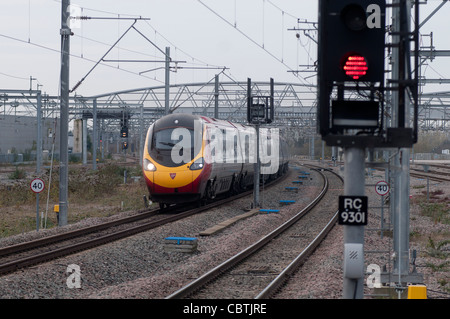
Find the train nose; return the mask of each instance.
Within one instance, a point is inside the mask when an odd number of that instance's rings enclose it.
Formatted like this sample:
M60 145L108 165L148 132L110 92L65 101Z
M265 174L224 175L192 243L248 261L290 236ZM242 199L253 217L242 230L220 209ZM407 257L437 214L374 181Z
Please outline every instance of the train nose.
M175 188L179 191L188 192L192 192L192 185L193 173L190 171L182 171L174 172L169 170L161 171L162 170L154 172L154 183L157 185L172 191L169 192L175 192Z

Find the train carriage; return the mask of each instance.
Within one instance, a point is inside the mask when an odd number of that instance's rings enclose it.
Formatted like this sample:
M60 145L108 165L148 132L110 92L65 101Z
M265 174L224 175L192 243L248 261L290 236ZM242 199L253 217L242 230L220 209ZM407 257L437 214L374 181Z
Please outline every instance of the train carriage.
M220 194L228 192L239 192L253 185L255 155L256 151L256 136L254 127L206 117L180 113L168 115L158 120L149 127L144 148L143 170L151 201L159 202L161 207L171 204L209 200ZM281 159L273 175L278 175L279 171L285 171L287 167L287 162L285 158L284 147L279 147L279 153L275 154ZM265 140L267 135L263 134Z

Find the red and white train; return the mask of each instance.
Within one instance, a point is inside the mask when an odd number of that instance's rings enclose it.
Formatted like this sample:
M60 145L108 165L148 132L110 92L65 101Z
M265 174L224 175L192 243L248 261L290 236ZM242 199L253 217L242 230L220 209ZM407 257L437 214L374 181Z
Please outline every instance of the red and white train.
M148 130L144 149L143 164L143 170L151 201L160 203L160 207L187 202L198 202L213 199L218 195L226 192L237 193L253 186L254 174L254 164L256 160L256 131L254 127L206 117L180 113L165 116L153 123ZM261 160L261 177L265 179L273 178L283 175L288 169L288 157L286 145L279 136L277 129L266 129L260 128L260 145L259 152Z

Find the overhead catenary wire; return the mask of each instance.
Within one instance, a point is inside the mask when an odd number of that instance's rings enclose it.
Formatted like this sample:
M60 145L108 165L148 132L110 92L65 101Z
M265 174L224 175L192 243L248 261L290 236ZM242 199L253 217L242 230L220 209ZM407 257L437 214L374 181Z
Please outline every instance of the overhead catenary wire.
M200 63L198 64L207 65L212 65L216 67L221 67L218 65L216 65L209 63L206 62L194 57L190 54L184 50L183 50L180 48L166 37L154 28L148 21L144 21L145 25L146 24L154 31L155 35L158 35L166 41L177 50L181 52L189 57L194 61L198 61ZM196 64L194 63L192 62L192 64Z
M11 36L4 34L0 34L0 37L2 37L19 42L37 47L43 49L47 50L60 54L61 50L60 49L56 49L40 44L32 42L28 42L28 41ZM97 63L100 65L105 66L125 72L146 78L156 80L152 78L147 76L141 75L139 73L129 70L123 68L119 68L103 63ZM72 57L81 59L90 62L96 63L97 61L71 53L70 56ZM158 82L163 83L163 81L155 80Z
M28 42L30 42L31 38L31 0L28 0Z
M89 11L106 14L117 16L118 13L116 12L107 11L103 10L95 9L86 7L82 7L78 6L78 7L83 8L88 11ZM141 15L131 14L127 14L121 13L122 16L125 16L129 17L133 19L142 17ZM53 0L54 2L61 3L61 0Z
M110 47L112 45L111 43L107 43L99 40L84 36L80 35L74 34L74 37L78 37L82 41L86 40L95 43ZM146 52L142 52L134 50L124 47L120 47L120 51L123 51L144 56L152 57L153 58L157 58L157 55L153 55ZM83 57L83 55L80 56Z
M215 80L215 76L209 80L209 81L205 83L201 86L197 90L192 93L184 100L177 105L170 109L170 113L172 113L172 112L180 107L188 100L193 96L199 92L202 88L211 83ZM225 72L225 69L224 69L217 75L219 75Z
M295 16L294 15L287 12L283 9L282 9L276 5L271 1L269 0L264 0L266 1L274 7L280 11L284 14L288 15L289 16L294 19L295 19L299 18Z
M215 15L227 24L232 27L246 38L251 42L256 45L263 50L269 55L289 69L290 71L294 71L291 67L282 60L279 58L274 54L265 48L264 45L259 44L259 43L243 31L237 27L234 26L231 22L226 19L221 15L203 2L202 0L197 0L198 2ZM292 74L302 81L308 83L306 84L310 84L305 79L294 72L292 72Z
M85 79L97 66L109 52L113 49L128 32L132 28L134 27L134 24L136 24L137 20L134 20L133 24L126 30L112 46L107 51L95 64L81 80L74 86L70 92L71 93L77 89L82 83Z
M131 20L138 19L144 21L155 33L161 37L177 50L181 52L194 60L199 62L205 65L212 65L216 67L221 67L221 66L208 63L199 59L194 57L179 47L158 31L148 22L152 20L149 18L144 18L143 19L141 15L127 14L114 12L84 7L81 7L82 13L84 9L85 10L99 13L108 14L115 17L91 17L91 19L109 19L113 20L118 18L115 16L120 16L122 20ZM126 50L132 52L143 54L145 55L146 53L137 52L124 48L119 48L122 50ZM86 20L89 18L84 16L82 20ZM60 0L53 0L56 2L60 3ZM90 39L92 42L97 40ZM102 43L98 41L97 42Z
M88 72L72 89L70 92L74 92L81 84L88 75L99 65L111 67L117 69L146 78L152 79L160 83L164 83L164 81L159 80L155 77L151 77L143 75L144 72L134 72L120 67L119 63L116 67L101 62L107 62L102 59L96 61L88 58L86 58L84 40L87 40L107 45L106 43L84 36L85 31L83 27L80 35L73 34L81 39L81 50L80 55L78 55L71 53L70 56L95 63L93 67ZM120 14L102 10L98 10L82 7L80 7L82 14L84 14L84 10L99 12L109 14L117 15L117 17L89 17L84 15L74 18L82 21L96 19L103 20L115 20L119 19L124 20L143 20L157 33L169 43L174 44L155 29L155 28L148 23L149 18L142 18L142 16L136 15ZM60 54L60 51L47 46L32 42L29 35L27 40L23 40L16 37L4 34L0 34L2 37L17 41L55 52ZM190 57L194 60L199 62L198 64L194 62L190 64L208 66L209 68L220 69L224 67L202 61L196 58L179 48L177 49ZM140 52L121 47L117 43L120 39L110 47L116 47L120 50L124 50L138 54L149 55L146 53ZM144 34L134 27L133 29L146 39L151 42L149 38L144 35ZM118 57L117 61L119 62L120 56L118 52ZM110 53L109 49L106 54ZM59 3L62 1L54 1ZM196 69L192 67L189 69ZM158 47L153 43L156 48Z
M141 20L145 22L154 32L160 36L177 50L188 56L194 60L200 62L200 64L212 66L216 68L221 68L224 66L215 65L201 60L194 57L185 51L180 48L172 42L166 37L155 29L149 22L152 19L148 18L144 18L140 15L128 14L114 12L83 7L81 7L82 13L84 9L85 10L100 13L112 15L115 17L93 17L85 16L77 17L81 20L98 19L98 20L102 19L107 20ZM128 51L146 55L146 53L142 53L124 48L119 48L122 50L126 50ZM135 28L135 30L141 34L145 38L151 42L148 38L141 33ZM60 0L53 0L56 2L60 3ZM156 44L152 43L156 48L157 48ZM92 42L97 40L90 39ZM97 42L102 43L98 41ZM165 54L165 52L162 53Z
M117 20L117 18L125 18L129 20L133 20L142 16L138 15L133 15L124 13L121 11L120 13L116 12L112 12L103 10L98 10L79 6L82 11L78 14L84 17L91 14L97 17L92 17L90 18L108 19L113 20L113 19ZM203 69L207 68L214 69L220 69L223 67L216 64L218 63L207 63L193 56L184 50L180 48L153 27L151 21L147 20L143 20L145 24L146 24L155 31L155 35L161 36L165 40L176 47L176 52L181 52L192 58L192 60L187 62L187 64L196 65L200 65L202 64L206 67L201 67L197 69ZM269 10L273 10L272 7L273 7L280 11L280 15L283 17L286 17L286 23L288 23L287 19L291 17L295 19L294 15L288 13L284 10L280 8L272 2L268 0L263 0L269 2L265 4L265 14L262 19L263 25L266 24L266 29L263 35L263 47L266 52L271 51L265 48L269 48L267 41L269 33ZM82 40L82 45L81 52L77 52L77 55L71 54L71 56L75 56L77 58L81 58L99 65L111 67L115 69L116 65L113 66L107 63L103 63L104 59L100 64L96 58L92 59L86 59L86 57L89 57L89 52L85 50L89 47L86 44L86 39L89 39L86 35L90 34L89 33L86 28L81 29L74 35L78 37ZM126 70L126 66L121 63L120 65L117 69L125 71L136 75L143 76L146 78L152 79L161 83L163 83L163 81L156 80L158 79L152 75L147 74L137 71ZM119 58L126 58L123 50L131 52L130 48L126 47L120 42L114 47L117 48L117 62L121 59ZM236 0L235 2L234 9L234 21L230 20L232 25L235 27L237 27L240 16L240 2L238 5ZM286 58L285 53L287 52L285 47L281 58L278 56L277 60L286 65L288 61ZM141 28L140 24L138 28L137 24L135 27L140 31L145 34L147 34L146 30ZM149 37L153 42L161 47L160 42L163 43L160 38L157 42L153 41L153 37ZM186 65L185 68L192 69L196 69ZM86 21L80 19L86 27ZM146 54L148 53L133 51L142 54ZM282 37L286 36L282 31ZM299 74L293 74L300 78ZM98 13L88 12L89 11L99 12ZM240 19L241 28L243 26ZM252 35L242 30L248 35ZM97 40L90 39L92 42ZM54 1L59 3L62 1ZM101 17L103 13L105 17ZM99 43L103 43L100 41L96 41ZM37 43L29 43L34 45ZM53 51L57 52L60 50L55 50ZM301 80L305 80L304 76ZM207 3L206 0L202 2ZM107 15L111 15L111 17L106 16ZM261 21L261 18L258 19ZM119 64L117 63L117 67Z
M0 74L11 78L15 78L16 79L29 81L29 78L26 78L12 75L2 72L0 72Z
M81 23L86 20L98 19L101 20L116 20L119 18L122 20L142 20L158 35L170 44L174 46L176 50L190 57L192 61L188 62L188 65L198 65L203 67L198 68L187 66L185 67L193 70L198 69L222 69L227 67L212 63L208 63L193 56L176 45L149 23L150 19L144 18L140 15L113 12L78 6L76 6L80 8L80 16L75 18ZM87 40L107 45L107 43L90 38L86 36L86 29L83 27L78 34L71 35L77 37L81 40L81 45L79 54L70 53L70 56L73 57L94 63L92 70L99 65L106 66L156 81L160 83L164 83L164 81L158 80L156 77L144 75L143 72L137 72L125 69L117 64L117 67L104 62L106 61L93 60L92 58L87 58L85 40ZM60 53L60 50L31 41L31 33L29 32L27 41L19 38L5 34L0 34L0 36L16 41L24 43L40 48L58 53ZM116 45L118 51L118 60L122 56L119 52L125 51L144 55L148 55L147 53L135 51L125 47L120 47ZM114 15L111 17L98 15L94 17L89 17L84 14L88 11L105 14L106 15ZM77 85L72 88L71 92L75 91L81 83L77 83ZM29 8L29 23L31 26L31 8ZM61 3L61 0L53 0L54 2Z

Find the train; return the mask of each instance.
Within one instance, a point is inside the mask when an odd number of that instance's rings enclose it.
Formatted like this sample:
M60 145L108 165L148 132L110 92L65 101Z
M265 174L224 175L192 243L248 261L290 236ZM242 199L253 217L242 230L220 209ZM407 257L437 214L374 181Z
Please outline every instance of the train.
M257 149L257 136L255 127L198 115L176 113L163 116L157 120L149 127L146 137L143 155L143 173L148 190L150 200L158 203L161 208L176 204L195 202L202 204L215 199L218 195L238 193L253 187ZM288 169L289 157L285 141L279 134L278 129L270 128L260 128L259 132L260 175L263 181L276 178L286 173Z

